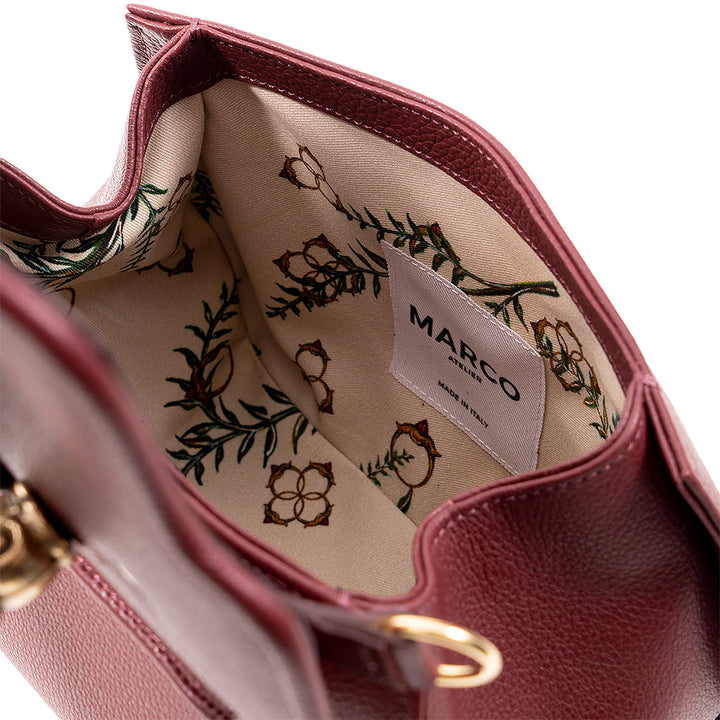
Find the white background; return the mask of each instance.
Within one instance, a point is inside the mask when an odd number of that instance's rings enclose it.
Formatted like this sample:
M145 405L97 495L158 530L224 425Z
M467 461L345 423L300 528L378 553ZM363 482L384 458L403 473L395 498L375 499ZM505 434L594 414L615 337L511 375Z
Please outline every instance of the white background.
M450 105L485 127L513 153L542 193L638 341L654 371L672 399L712 476L720 479L718 323L720 169L720 47L718 2L485 2L400 2L365 0L352 4L334 0L245 2L213 0L166 0L165 10L222 22L392 81ZM65 200L82 204L109 176L123 130L136 73L124 22L124 4L117 0L37 2L2 3L0 61L3 89L0 117L0 153ZM6 720L54 717L3 658L0 662L0 714Z

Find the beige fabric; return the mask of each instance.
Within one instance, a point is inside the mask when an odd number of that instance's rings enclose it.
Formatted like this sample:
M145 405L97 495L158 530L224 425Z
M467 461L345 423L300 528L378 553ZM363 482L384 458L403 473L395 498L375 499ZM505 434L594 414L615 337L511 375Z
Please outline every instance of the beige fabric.
M200 95L176 103L161 116L149 146L142 178L152 212L142 202L107 244L104 260L74 254L71 274L56 258L69 252L66 243L39 245L45 259L44 283L74 305L69 311L88 326L112 356L156 436L207 497L237 523L325 581L353 590L389 596L413 586L412 545L415 527L431 511L453 495L507 475L507 471L469 437L392 377L393 324L388 279L372 253L381 254L375 230L361 224L374 218L392 231L394 222L418 225L420 239L445 238L468 272L491 283L555 282L558 297L528 292L520 297L526 328L509 305L509 326L535 348L534 324L577 362L586 383L592 367L608 414L621 411L625 397L605 355L575 305L547 267L505 221L480 198L436 168L376 136L269 91L226 79ZM556 375L557 358L545 357L546 401L538 467L546 467L587 453L601 442L598 411L582 401L586 394L566 389ZM308 272L317 280L350 267L360 268L332 302L316 295L311 308L274 316L270 309L308 290ZM5 252L16 267L30 271L21 243L34 241L3 233ZM212 184L218 205L196 201L203 176ZM186 465L210 441L214 449L203 458L201 475ZM430 247L414 257L429 266L435 253ZM443 263L437 272L450 280L450 263ZM331 295L341 289L336 280L328 286ZM204 171L190 185L199 162Z
M541 355L502 321L481 307L453 284L404 251L382 240L383 253L388 266L394 325L393 356L390 371L395 378L459 427L511 473L531 472L537 468L539 439L545 412L545 368Z

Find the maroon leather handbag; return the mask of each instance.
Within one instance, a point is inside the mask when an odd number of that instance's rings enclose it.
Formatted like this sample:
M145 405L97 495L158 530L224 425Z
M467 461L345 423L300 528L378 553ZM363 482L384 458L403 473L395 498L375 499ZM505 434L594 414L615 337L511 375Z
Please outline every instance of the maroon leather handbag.
M2 272L0 564L0 646L61 718L553 718L714 719L720 712L718 561L720 497L632 338L524 172L496 141L460 114L399 87L216 24L132 6L128 21L141 76L132 103L126 142L113 176L87 207L61 202L9 163L2 163Z

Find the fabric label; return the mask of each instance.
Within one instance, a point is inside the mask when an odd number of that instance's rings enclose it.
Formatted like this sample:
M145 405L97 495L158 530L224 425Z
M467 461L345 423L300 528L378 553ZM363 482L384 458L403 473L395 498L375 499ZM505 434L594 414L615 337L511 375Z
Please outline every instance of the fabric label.
M383 241L383 249L388 266L395 331L393 356L390 371L396 379L454 423L514 475L537 468L539 441L543 423L545 399L545 365L539 354L514 331L471 300L460 289L420 262Z

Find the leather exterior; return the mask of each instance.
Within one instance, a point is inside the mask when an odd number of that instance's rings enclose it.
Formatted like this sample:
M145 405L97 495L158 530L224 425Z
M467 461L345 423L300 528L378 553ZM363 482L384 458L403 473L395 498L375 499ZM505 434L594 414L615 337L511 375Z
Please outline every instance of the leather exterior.
M380 599L331 589L230 522L202 499L165 461L102 359L63 315L6 268L0 292L4 310L2 370L4 385L3 462L21 479L32 478L33 487L82 543L92 564L162 639L216 701L241 716L451 718L715 718L720 711L717 551L720 534L718 494L625 327L528 178L504 149L476 125L449 109L393 85L224 27L134 7L129 21L142 74L133 100L121 181L106 204L85 208L64 204L7 162L0 165L3 199L2 227L40 238L71 237L94 231L121 213L135 193L145 148L156 119L170 104L227 76L263 86L358 125L426 159L483 197L542 257L577 304L605 350L628 396L622 420L612 438L591 454L560 466L513 477L466 493L444 504L419 527L415 544L417 587L403 598ZM394 611L427 614L476 629L498 644L506 662L501 677L486 688L444 691L427 685L427 657L418 647L389 642L372 629L372 617ZM4 644L18 648L28 641L19 629ZM38 451L38 433L54 452L43 457ZM48 386L34 390L31 379L48 376ZM24 671L37 676L39 665L26 661ZM39 634L52 623L37 619ZM79 615L73 632L84 633ZM68 693L45 685L45 693Z
M437 532L424 533L423 545L432 564L437 585L460 584L464 591L437 596L422 610L479 628L496 640L507 661L503 674L488 687L459 693L437 690L427 695L429 717L476 717L479 707L486 718L714 718L720 708L718 650L717 566L714 546L691 509L682 502L659 453L657 431L652 427L645 404L656 389L640 382L631 389L630 406L614 444L582 466L530 482L509 482L481 494L464 496L433 519Z
M156 54L175 34L182 31L186 23L174 24L167 22L168 18L155 21L149 17L145 17L141 23L131 13L126 18L134 56L139 72L143 69L152 56Z
M261 580L201 522L178 491L175 476L109 371L105 361L76 327L10 270L3 267L0 285L3 349L0 362L3 389L0 416L3 464L16 479L26 482L82 547L84 556L120 596L207 687L207 691L241 717L327 717L331 716L307 626L282 596ZM53 617L49 615L42 630L52 632ZM84 622L83 615L76 615L79 633ZM72 687L79 696L85 691L82 686Z
M60 717L81 720L104 718L108 720L152 720L159 718L231 720L237 716L211 695L131 609L116 594L84 559L80 557L72 567L62 570L39 599L21 610L6 614L0 623L0 646ZM53 621L47 632L38 632L38 628L46 625L49 617Z

